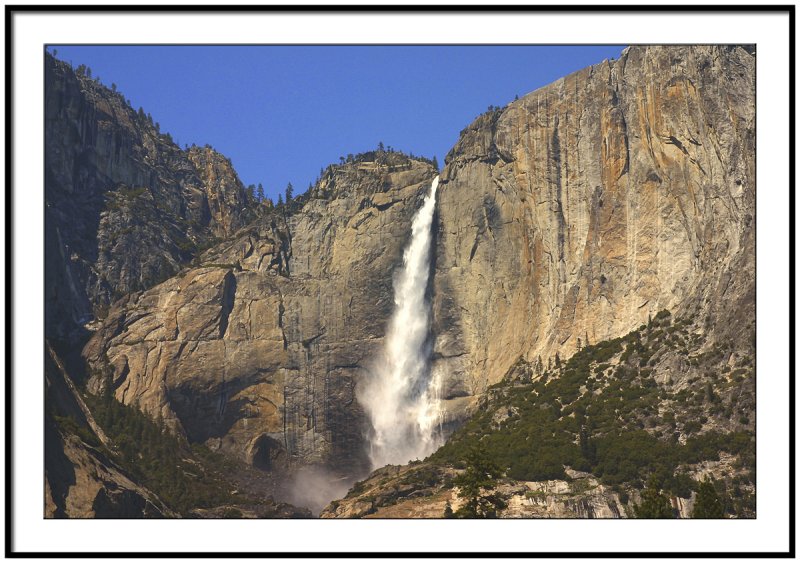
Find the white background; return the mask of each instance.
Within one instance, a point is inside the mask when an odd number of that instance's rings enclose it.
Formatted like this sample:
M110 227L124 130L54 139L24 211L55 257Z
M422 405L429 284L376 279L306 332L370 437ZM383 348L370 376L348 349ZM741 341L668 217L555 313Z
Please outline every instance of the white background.
M17 14L14 19L14 137L14 239L14 373L14 551L185 551L250 552L405 551L538 551L784 551L788 549L788 294L788 191L788 15L760 14L563 13L461 14L329 14L321 13L212 15L184 14ZM616 43L757 43L757 254L758 258L757 423L757 519L737 521L411 521L131 521L95 520L61 521L43 520L43 72L43 45L50 43L245 43Z

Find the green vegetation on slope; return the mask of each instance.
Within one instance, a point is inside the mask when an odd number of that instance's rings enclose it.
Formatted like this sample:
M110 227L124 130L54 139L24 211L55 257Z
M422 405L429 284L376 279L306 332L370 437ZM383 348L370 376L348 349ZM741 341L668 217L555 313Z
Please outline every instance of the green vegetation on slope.
M154 492L169 506L185 516L193 508L208 508L225 504L250 502L244 495L230 493L235 487L222 475L234 469L233 463L201 446L188 444L163 429L136 408L124 405L114 399L109 393L100 398L87 393L85 399L97 422L116 447L117 452L106 452L132 473L132 477ZM58 417L60 429L76 435L89 445L100 447L99 441L88 430L70 418Z
M719 494L716 489L715 484L707 478L699 484L697 497L692 514L692 518L721 518L724 514L724 506Z
M673 323L670 313L664 310L647 324L625 336L582 348L565 363L556 358L553 369L542 369L540 360L535 366L520 360L510 371L506 380L490 389L487 398L471 421L452 435L447 444L430 457L431 461L463 467L470 451L479 445L514 479L528 481L567 478L565 467L590 472L609 485L625 484L641 489L651 475L666 492L686 498L697 485L685 472L685 466L705 461L719 461L721 452L737 455L737 466L743 473L732 481L736 501L728 507L731 514L754 508L754 498L740 487L753 485L755 443L752 428L747 426L753 406L753 358L743 357L734 360L737 370L725 369L734 355L718 346L702 352L703 336L690 330L691 322L679 319ZM673 386L670 375L682 371L690 377ZM685 369L668 364L677 357L683 358ZM690 376L699 370L702 376Z

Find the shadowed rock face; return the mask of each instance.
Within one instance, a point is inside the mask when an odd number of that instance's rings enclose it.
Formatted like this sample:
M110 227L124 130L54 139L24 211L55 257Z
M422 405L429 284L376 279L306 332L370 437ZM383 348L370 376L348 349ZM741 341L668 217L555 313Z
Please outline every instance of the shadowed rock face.
M74 71L65 63L45 55L45 134L46 322L48 338L73 339L82 325L96 317L103 318L112 301L130 292L145 289L172 276L203 247L220 237L229 236L254 215L246 210L246 192L228 160L208 147L182 150L143 113L134 111L121 95Z
M619 60L588 67L475 120L463 133L448 157L441 179L434 293L437 368L447 376L446 397L478 394L502 378L520 356L529 361L569 356L581 342L592 342L623 335L663 308L708 317L708 327L721 338L749 336L754 318L754 244L755 154L754 55L739 47L630 47ZM454 404L453 414L464 409Z
M46 416L45 427L45 518L154 518L175 517L175 513L170 510L150 491L133 481L121 467L95 449L88 447L75 436L60 433L50 419Z
M83 352L96 371L88 386L95 392L110 384L118 401L135 405L190 439L239 457L262 469L274 469L295 462L324 464L339 468L358 469L365 463L364 416L354 394L359 380L370 376L369 365L381 349L386 324L392 310L392 276L407 241L411 220L436 172L431 165L386 152L375 162L358 162L331 169L309 196L305 196L302 209L288 217L276 211L199 257L200 264L143 293L134 294L119 301Z
M127 472L108 455L110 450L100 446L109 446L108 438L96 423L57 356L49 347L45 355L45 384L47 411L45 415L45 509L44 514L46 518L88 518L93 517L156 518L177 516L154 493L133 480ZM69 417L97 437L98 445L92 446L84 442L76 435L59 428L53 415Z

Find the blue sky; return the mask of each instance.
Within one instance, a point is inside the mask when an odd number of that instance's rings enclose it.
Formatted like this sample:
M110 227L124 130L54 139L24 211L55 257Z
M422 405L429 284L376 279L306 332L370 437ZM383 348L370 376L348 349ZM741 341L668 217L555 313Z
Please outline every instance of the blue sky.
M57 57L76 65L85 64L107 85L114 83L136 109L141 106L180 144L209 144L231 159L245 185L262 183L268 196L276 198L291 181L297 194L304 191L322 168L346 155L374 149L379 143L429 158L436 156L441 164L463 128L490 105L503 105L569 73L620 54L622 46L55 46Z

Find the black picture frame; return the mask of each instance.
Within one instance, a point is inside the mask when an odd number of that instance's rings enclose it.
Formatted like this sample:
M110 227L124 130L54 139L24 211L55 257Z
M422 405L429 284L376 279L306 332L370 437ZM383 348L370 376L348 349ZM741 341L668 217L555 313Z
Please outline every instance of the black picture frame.
M795 339L795 193L795 5L789 5L662 5L656 6L634 5L560 6L481 5L471 6L421 5L312 5L302 6L285 4L270 6L235 5L122 5L5 5L5 180L6 184L5 227L5 374L5 532L4 553L6 558L129 558L142 556L164 558L247 558L266 557L306 558L310 557L353 558L397 557L462 558L488 557L505 558L538 557L565 558L618 558L623 559L649 557L734 558L754 557L775 558L794 558L796 553L795 532L796 515L795 496L795 356L793 344ZM583 552L415 552L412 545L408 552L279 552L247 553L227 552L68 552L60 553L15 550L13 539L16 524L13 519L14 479L12 463L14 411L15 406L12 402L14 379L20 359L13 357L14 327L13 321L20 308L14 301L15 295L11 273L16 265L13 253L14 224L22 218L13 216L14 180L13 160L14 102L11 85L14 79L14 16L18 14L44 13L61 12L75 15L103 12L128 13L242 13L246 12L271 13L289 12L318 13L433 13L568 12L619 14L642 12L687 13L746 13L767 12L789 14L789 107L787 113L789 124L789 249L789 336L790 340L789 361L789 434L788 531L789 550L780 552Z

